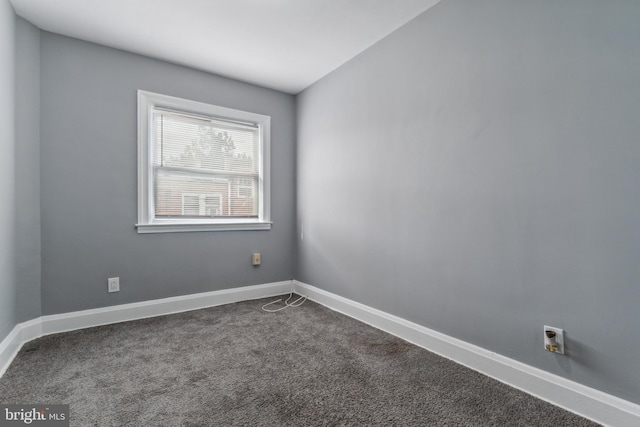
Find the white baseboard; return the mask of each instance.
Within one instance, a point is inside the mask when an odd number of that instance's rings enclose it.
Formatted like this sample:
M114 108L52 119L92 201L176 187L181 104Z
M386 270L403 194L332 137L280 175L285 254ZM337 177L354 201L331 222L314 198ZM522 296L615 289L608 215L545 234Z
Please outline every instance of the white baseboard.
M15 326L13 330L0 342L0 378L4 373L13 360L21 348L24 343L40 336L41 334L41 327L40 318L21 323Z
M311 300L440 355L572 412L607 426L640 426L640 405L616 397L506 357L389 314L298 281L293 281L296 293L307 296Z
M293 285L291 281L284 281L271 283L167 298L60 314L44 316L16 325L9 335L0 342L0 377L3 375L23 345L27 342L39 337L46 335L97 326L194 310L242 301L269 297L289 293Z

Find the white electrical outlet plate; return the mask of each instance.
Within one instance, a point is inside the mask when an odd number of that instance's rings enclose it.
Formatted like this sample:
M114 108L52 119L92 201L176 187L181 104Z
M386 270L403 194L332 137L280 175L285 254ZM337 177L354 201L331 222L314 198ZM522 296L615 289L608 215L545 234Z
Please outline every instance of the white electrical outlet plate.
M564 354L565 352L564 338L564 334L562 329L548 326L544 326L544 339L545 349L548 351L559 354ZM547 337L546 332L548 331L552 331L556 333L555 338L556 348L555 352L547 347L550 341Z
M261 257L260 253L254 253L252 256L252 264L253 266L257 266L261 265Z
M115 292L119 292L120 288L119 281L119 277L114 277L116 278L109 278L108 281L108 292L110 293Z

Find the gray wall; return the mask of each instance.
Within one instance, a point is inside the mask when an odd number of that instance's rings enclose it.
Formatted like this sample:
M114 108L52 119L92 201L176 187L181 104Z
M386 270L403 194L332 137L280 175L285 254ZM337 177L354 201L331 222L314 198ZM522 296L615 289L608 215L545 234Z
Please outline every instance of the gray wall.
M0 343L16 324L15 309L16 279L14 246L15 242L15 211L14 207L15 193L15 168L14 164L15 154L15 90L15 14L8 0L0 0L0 202Z
M294 183L295 101L293 96L215 76L183 67L49 33L41 32L41 121L42 299L43 315L291 279L293 270L292 247L294 228ZM139 89L195 100L271 116L272 227L271 231L238 231L139 235L134 228L137 218L136 93ZM120 277L121 292L107 294L107 277ZM254 268L251 264L251 252L262 252L262 267Z
M15 163L16 185L16 284L16 314L18 323L39 317L41 313L40 284L41 277L40 216L40 112L40 29L19 17L16 22L16 142Z
M407 319L465 341L640 404L638 357L640 353L640 193L637 186L640 181L640 3L636 1L444 1L299 95L298 100L298 261L297 279ZM567 356L554 355L543 350L542 327L546 324L566 329Z

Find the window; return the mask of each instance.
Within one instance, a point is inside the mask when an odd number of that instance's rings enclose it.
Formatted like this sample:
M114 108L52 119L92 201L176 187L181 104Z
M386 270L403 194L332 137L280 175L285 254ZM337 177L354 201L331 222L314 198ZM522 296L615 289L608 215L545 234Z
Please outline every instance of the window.
M137 229L139 233L226 230L270 229L269 204L269 145L270 117L138 90L138 220Z

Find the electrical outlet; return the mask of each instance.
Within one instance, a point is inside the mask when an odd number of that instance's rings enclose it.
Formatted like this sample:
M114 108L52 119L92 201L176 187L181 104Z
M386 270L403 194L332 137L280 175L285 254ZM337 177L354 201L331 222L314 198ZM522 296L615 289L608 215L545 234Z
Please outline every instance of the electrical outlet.
M548 326L544 326L544 337L545 349L550 352L561 354L565 354L564 341L564 337L563 330L558 328Z
M261 264L261 254L259 253L254 253L252 256L252 265L255 266L260 266Z
M108 281L108 292L110 293L115 292L119 292L120 290L119 277L114 277L116 278L109 278Z

